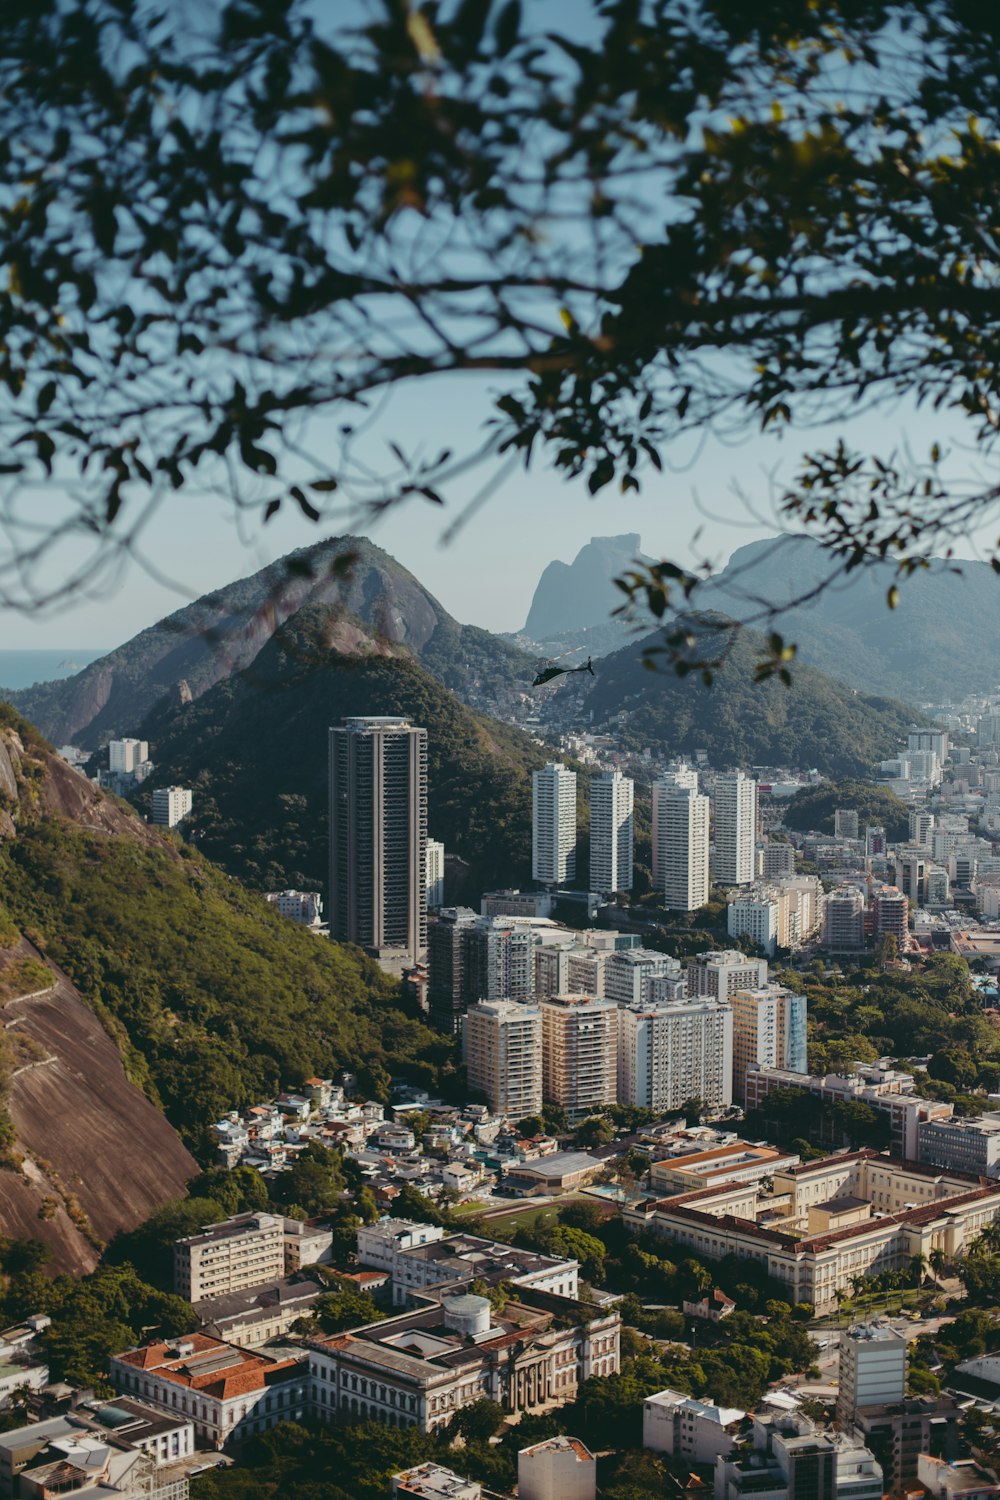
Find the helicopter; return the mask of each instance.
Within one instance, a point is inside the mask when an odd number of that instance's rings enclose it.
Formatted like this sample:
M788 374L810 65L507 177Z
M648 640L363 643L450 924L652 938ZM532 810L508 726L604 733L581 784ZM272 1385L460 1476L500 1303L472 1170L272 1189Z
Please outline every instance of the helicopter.
M544 685L560 675L571 675L575 673L588 672L592 676L596 676L592 664L592 660L589 656L586 663L574 668L560 667L553 662L540 670L532 683L532 687Z

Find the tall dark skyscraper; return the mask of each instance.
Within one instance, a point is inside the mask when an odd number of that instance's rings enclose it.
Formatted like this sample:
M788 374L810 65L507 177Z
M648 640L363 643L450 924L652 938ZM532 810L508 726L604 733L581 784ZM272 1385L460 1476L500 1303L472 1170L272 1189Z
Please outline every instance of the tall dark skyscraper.
M329 730L330 850L330 937L355 943L388 966L401 969L423 957L427 942L426 846L427 838L427 733L402 717L357 717Z

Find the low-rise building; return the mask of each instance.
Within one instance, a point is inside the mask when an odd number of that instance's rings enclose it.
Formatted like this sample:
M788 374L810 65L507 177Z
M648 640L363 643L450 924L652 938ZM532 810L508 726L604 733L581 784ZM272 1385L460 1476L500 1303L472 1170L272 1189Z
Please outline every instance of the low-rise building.
M948 1118L923 1120L917 1124L917 1159L925 1164L993 1178L1000 1178L1000 1115L992 1114L976 1118Z
M746 1110L763 1109L768 1094L773 1090L805 1090L828 1104L856 1101L868 1104L888 1117L890 1150L895 1158L919 1161L919 1129L922 1121L949 1119L952 1113L952 1105L922 1098L916 1094L913 1076L881 1064L858 1065L853 1074L816 1076L761 1064L748 1066L746 1077Z
M736 1141L730 1144L652 1162L650 1172L651 1190L665 1195L735 1182L756 1184L770 1179L776 1171L796 1166L800 1159L798 1155L763 1145Z
M360 1265L386 1271L391 1277L395 1273L398 1257L409 1250L441 1241L445 1234L445 1228L404 1219L384 1218L372 1224L360 1226L357 1232L357 1248Z
M440 1240L400 1251L394 1258L392 1270L393 1301L398 1305L404 1304L412 1293L422 1289L475 1278L494 1284L504 1281L519 1288L531 1287L569 1298L577 1297L579 1268L576 1261L541 1254L469 1234L457 1233Z
M736 1446L746 1420L746 1414L742 1410L722 1407L710 1401L698 1400L669 1388L646 1398L643 1413L643 1447L688 1462L714 1465L717 1458L731 1453Z
M170 1342L159 1340L112 1357L108 1376L115 1389L166 1412L190 1418L200 1444L220 1448L230 1441L247 1439L283 1421L302 1421L308 1409L308 1369L302 1360L290 1358L270 1358L262 1352L237 1348L203 1334L193 1334Z
M432 1461L428 1461L394 1475L392 1479L392 1495L400 1500L481 1500L482 1490L478 1482L464 1478L453 1471Z
M486 1298L470 1294L443 1297L442 1301L359 1329L308 1341L313 1415L322 1420L349 1417L432 1431L447 1425L459 1410L484 1397L512 1412L537 1410L574 1400L580 1383L591 1376L618 1373L620 1315L528 1288L496 1314Z
M301 1273L291 1277L200 1301L194 1307L204 1333L241 1348L256 1348L287 1333L298 1320L309 1316L316 1302L329 1289L324 1282Z
M163 1468L189 1457L195 1452L194 1429L190 1418L165 1414L139 1401L120 1397L113 1403L94 1401L81 1404L63 1414L27 1424L0 1434L0 1496L11 1498L19 1488L20 1475L55 1441L95 1435L119 1448L141 1452L153 1461L154 1468Z
M508 1171L504 1179L504 1189L518 1196L545 1195L558 1196L581 1188L597 1180L607 1170L607 1162L583 1152L561 1152L537 1160L523 1161Z

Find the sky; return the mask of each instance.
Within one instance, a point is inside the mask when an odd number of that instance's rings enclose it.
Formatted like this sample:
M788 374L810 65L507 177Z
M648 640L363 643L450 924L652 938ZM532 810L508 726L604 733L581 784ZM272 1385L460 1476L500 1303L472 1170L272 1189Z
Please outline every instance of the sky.
M267 523L235 516L224 499L190 490L169 495L143 535L142 554L116 578L102 581L94 597L80 597L41 615L0 610L0 649L110 649L203 593L250 574L288 552L328 536L362 530L404 564L458 620L501 632L522 627L541 571L554 557L569 562L592 536L637 532L645 552L687 563L722 567L736 548L780 529L774 501L804 450L829 443L842 431L884 455L905 439L922 453L926 440L912 414L891 412L869 416L844 428L766 437L750 434L737 446L688 438L667 452L664 473L647 470L641 495L621 496L613 485L591 498L583 481L566 481L540 454L530 470L516 469L449 542L444 533L490 472L482 469L444 493L445 511L422 500L411 501L370 528L353 525L338 497L331 497L331 513L316 525L291 506ZM368 452L387 456L390 439L409 451L421 444L429 452L470 443L492 407L488 384L456 376L446 384L399 392L371 430ZM321 431L311 433L312 445L323 451ZM83 556L76 551L63 557L64 564Z

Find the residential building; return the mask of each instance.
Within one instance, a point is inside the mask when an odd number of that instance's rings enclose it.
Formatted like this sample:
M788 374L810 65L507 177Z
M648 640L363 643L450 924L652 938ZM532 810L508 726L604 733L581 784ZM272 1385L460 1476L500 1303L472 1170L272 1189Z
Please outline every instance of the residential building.
M643 1448L656 1452L664 1452L673 1458L687 1462L714 1466L717 1457L730 1454L736 1446L746 1421L746 1413L740 1409L722 1407L708 1400L699 1400L670 1389L665 1389L646 1398L643 1411Z
M280 1215L258 1212L247 1212L205 1227L200 1233L177 1240L174 1247L174 1288L177 1293L191 1303L282 1279L285 1273L284 1220Z
M617 1101L618 1008L612 1001L575 994L548 997L541 1001L543 1090L544 1099L565 1109L573 1124Z
M808 1418L796 1412L773 1418L755 1418L753 1425L753 1443L749 1453L744 1447L729 1455L720 1454L716 1461L714 1490L715 1500L738 1500L742 1497L773 1500L882 1500L883 1471L874 1454L853 1434L818 1430Z
M757 944L759 948L769 956L773 956L778 945L778 931L779 911L778 902L773 894L763 888L752 892L735 894L730 898L727 908L727 933L732 938L744 937Z
M741 770L717 776L713 796L714 824L714 872L717 882L726 885L741 886L748 885L755 879L756 843L758 816L758 785Z
M276 908L280 915L301 925L308 926L318 926L321 920L322 904L319 892L308 892L293 890L286 890L281 892L266 893L265 900Z
M603 970L603 996L620 1004L649 1004L651 982L658 978L682 975L680 960L654 950L637 947L614 952L609 955Z
M934 753L942 765L949 757L950 731L946 729L923 729L913 728L908 732L907 741L907 751L930 751Z
M931 849L936 820L935 815L925 808L913 808L909 813L909 836L911 844L926 852Z
M931 860L924 850L902 847L896 851L893 862L894 874L894 883L917 907L926 903L926 889L927 873L931 864Z
M485 1093L493 1113L516 1121L537 1113L543 1104L543 1021L541 1009L537 1005L505 1000L485 1002L470 1007L463 1022L463 1048L469 1087Z
M109 758L109 770L113 773L134 775L138 767L149 760L148 743L134 738L112 739L108 744Z
M950 878L947 870L937 865L932 865L927 874L927 885L925 903L927 907L933 909L945 907L951 904Z
M595 1457L578 1438L558 1436L520 1450L518 1454L518 1500L597 1500L597 1463Z
M747 937L754 941L771 957L778 948L796 950L816 934L821 926L825 899L821 882L815 875L790 876L767 884L755 884L730 896L727 914L727 931L732 938Z
M824 916L823 947L832 953L854 953L863 951L865 943L864 919L865 913L864 896L859 888L851 886L841 886L827 895Z
M330 883L330 936L338 941L355 943L394 971L409 967L423 959L427 946L427 732L403 717L348 717L342 727L329 729Z
M244 1440L284 1421L303 1421L308 1410L308 1367L301 1359L270 1357L261 1351L241 1350L198 1332L172 1341L159 1340L110 1358L109 1380L118 1392L133 1396L175 1417L178 1413L191 1419L199 1446L222 1448L227 1442Z
M855 1421L860 1408L891 1404L901 1401L905 1395L906 1379L906 1340L886 1323L855 1324L840 1335L838 1355L838 1387L837 1416L841 1426L846 1429Z
M1000 1493L1000 1484L993 1473L970 1458L951 1461L922 1453L917 1458L917 1484L934 1500L995 1500Z
M663 893L665 907L673 910L690 911L698 909L707 902L709 889L709 799L690 787L664 775L653 786L653 843L654 883Z
M153 823L161 826L174 827L192 812L193 794L190 788L172 786L153 789L151 814Z
M427 904L429 908L438 908L444 906L445 851L443 842L428 837L426 847L426 868Z
M593 776L590 787L590 890L604 894L630 891L633 883L634 817L634 782L616 770Z
M545 919L550 918L556 899L551 891L526 892L518 889L486 892L481 898L480 911L483 916L514 916Z
M834 813L834 836L839 839L854 840L859 839L859 821L857 811L853 809L837 808Z
M873 897L874 934L877 940L887 936L895 937L900 952L907 946L909 927L909 905L908 898L894 886L882 886Z
M728 1002L738 990L759 990L768 984L768 966L766 960L749 957L738 950L707 951L687 961L687 988L689 997L705 996Z
M916 1126L917 1142L916 1159L922 1163L952 1171L961 1171L977 1176L1000 1178L1000 1114L989 1114L976 1118L947 1118L922 1120Z
M538 883L549 886L559 886L572 881L576 874L576 809L577 775L560 762L552 762L532 775L532 876Z
M883 855L887 852L887 839L885 829L882 825L867 825L865 835L865 851L866 857L877 857Z
M486 1397L510 1412L535 1411L574 1400L581 1382L591 1376L616 1374L619 1369L620 1314L527 1288L496 1314L486 1298L470 1294L445 1296L429 1305L349 1332L309 1340L309 1365L312 1382L312 1413L320 1419L353 1418L434 1431L446 1426L460 1409Z
M733 1018L733 1098L739 1102L745 1101L747 1072L752 1066L781 1068L793 1073L807 1074L807 998L772 984L763 989L738 991L732 996Z
M482 1490L478 1482L466 1479L447 1468L432 1461L428 1461L392 1476L392 1495L395 1500L481 1500Z
M701 1099L710 1110L723 1110L732 1102L733 1041L733 1012L731 1006L705 997L656 1006L638 1004L622 1006L618 1015L618 1048L617 1085L619 1102L663 1112L678 1109L693 1099Z
M886 1491L896 1500L911 1496L917 1489L921 1458L935 1462L943 1458L948 1462L958 1457L960 1440L959 1427L961 1411L949 1395L904 1397L892 1404L859 1407L855 1419L855 1428L878 1454L884 1470Z
M427 924L427 957L428 975L427 994L429 1015L436 1026L447 1033L454 1033L458 1029L461 1017L469 1004L482 997L470 996L465 981L465 958L464 933L472 928L478 920L476 913L468 907L441 908Z
M771 880L795 874L795 847L789 842L769 842L758 850L758 874L766 880Z

